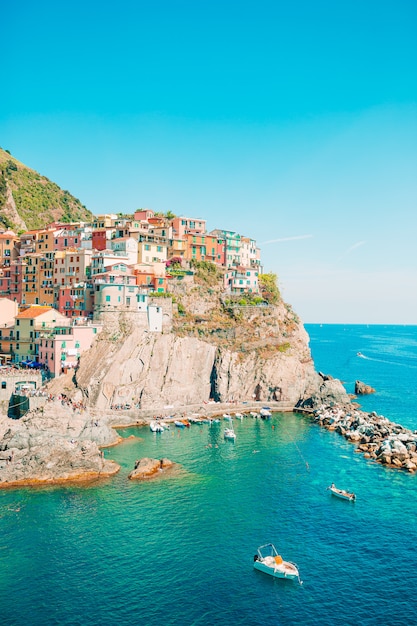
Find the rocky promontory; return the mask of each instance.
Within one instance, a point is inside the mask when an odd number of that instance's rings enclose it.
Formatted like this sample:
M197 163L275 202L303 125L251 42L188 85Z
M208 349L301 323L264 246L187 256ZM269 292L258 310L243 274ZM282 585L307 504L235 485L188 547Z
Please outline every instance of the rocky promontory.
M198 275L190 285L172 283L172 304L164 309L168 312L161 332L151 332L141 315L125 311L104 311L100 320L104 327L89 350L83 353L76 372L53 379L44 388L45 404L16 421L0 415L0 486L53 483L77 480L93 480L113 474L120 469L117 464L104 458L102 448L116 444L121 440L114 427L145 424L156 415L168 418L195 412L206 416L220 414L230 408L237 410L256 408L267 402L274 411L315 410L319 407L344 407L340 419L332 413L317 412L316 419L326 427L338 429L361 446L368 446L365 454L387 463L413 470L417 460L413 455L415 442L409 433L395 433L396 439L375 439L376 425L358 414L341 382L315 370L309 347L309 338L302 323L290 307L281 299L260 306L225 300L221 281L207 285ZM151 476L165 469L157 459L137 466L129 477L133 479ZM400 458L405 453L398 440L408 449L409 457Z
M89 414L75 408L65 400L48 401L44 407L28 414L19 420L14 420L4 416L0 418L0 487L49 484L77 481L88 482L113 475L121 469L116 463L105 459L101 447L116 444L120 439L115 430L102 421L91 418Z

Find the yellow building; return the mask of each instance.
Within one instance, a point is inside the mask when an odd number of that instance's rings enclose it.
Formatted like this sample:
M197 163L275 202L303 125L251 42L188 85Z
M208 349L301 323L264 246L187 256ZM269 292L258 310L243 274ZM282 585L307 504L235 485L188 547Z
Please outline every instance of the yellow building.
M16 315L12 343L13 361L18 362L29 359L32 360L37 360L37 344L36 340L42 330L50 329L56 326L70 326L71 320L61 314L50 306L32 306Z

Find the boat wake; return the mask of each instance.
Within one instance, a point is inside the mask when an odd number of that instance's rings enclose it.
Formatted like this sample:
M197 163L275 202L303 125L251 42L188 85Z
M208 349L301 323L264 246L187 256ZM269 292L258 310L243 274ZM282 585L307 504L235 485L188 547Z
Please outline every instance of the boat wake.
M384 359L380 359L367 356L359 352L358 351L357 356L360 358L371 361L376 362L392 365L404 367L413 369L417 369L417 366L411 364L405 363L395 362Z

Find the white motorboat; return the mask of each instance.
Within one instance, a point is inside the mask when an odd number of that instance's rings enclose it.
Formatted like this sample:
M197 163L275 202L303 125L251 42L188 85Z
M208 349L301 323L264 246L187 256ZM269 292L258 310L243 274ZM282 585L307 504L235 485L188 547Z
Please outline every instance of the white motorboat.
M234 431L233 427L231 428L225 428L224 434L224 438L227 439L234 440L236 439L236 435Z
M334 483L332 483L327 489L331 491L332 495L336 496L336 497L354 502L356 500L356 496L354 493L339 489L335 487Z
M223 417L225 420L229 420L229 422L232 418L232 417L229 413L225 413L224 412Z
M237 412L239 413L235 413L234 416L236 418L242 420L244 416L242 415L244 414Z
M268 408L270 407L262 407L260 410L260 416L263 418L271 417L272 414L270 409Z
M301 584L298 568L294 563L284 560L278 553L275 547L271 542L258 548L257 552L254 556L254 568L277 578L281 578L293 580L297 580Z
M151 421L150 424L150 430L153 432L163 432L164 430L164 428L162 424L155 421Z

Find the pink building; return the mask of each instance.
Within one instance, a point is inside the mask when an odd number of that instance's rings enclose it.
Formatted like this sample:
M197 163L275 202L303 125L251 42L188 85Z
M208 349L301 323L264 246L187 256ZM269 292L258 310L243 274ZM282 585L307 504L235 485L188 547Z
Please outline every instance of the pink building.
M140 210L134 212L134 220L137 221L148 221L149 219L154 217L154 211L147 209L140 209Z
M58 250L60 251L65 250L69 248L79 248L81 244L81 237L79 232L75 230L68 228L64 228L54 233L54 250Z
M206 220L198 218L177 217L172 220L173 238L178 239L183 239L185 234L202 235L206 233Z
M87 318L92 317L94 308L94 288L92 284L84 282L73 285L60 286L57 290L57 308L59 312L67 317L74 318L78 318L83 317Z
M95 338L102 328L99 324L88 324L86 325L76 325L68 327L57 327L50 331L41 332L38 339L39 362L45 365L49 370L52 376L56 377L78 366L79 359L83 352L90 348Z

